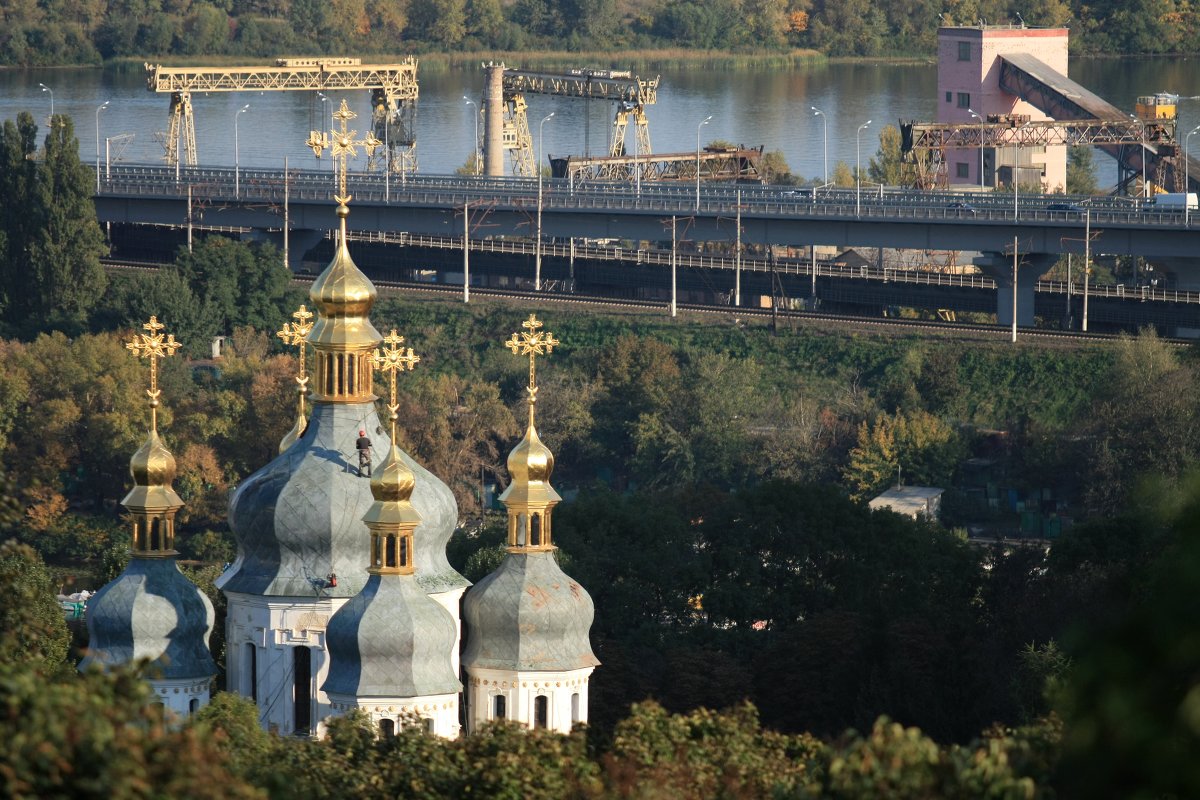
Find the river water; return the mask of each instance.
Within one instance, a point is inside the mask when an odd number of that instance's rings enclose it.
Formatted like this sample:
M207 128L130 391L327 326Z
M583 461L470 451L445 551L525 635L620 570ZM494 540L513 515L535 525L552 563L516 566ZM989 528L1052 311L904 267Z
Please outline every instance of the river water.
M794 173L814 178L823 174L823 120L808 109L813 105L827 112L829 168L839 160L854 165L859 147L863 163L877 150L879 128L903 118L932 122L936 109L936 67L932 61L918 64L840 63L791 69L737 70L674 69L662 72L657 104L648 109L652 148L658 153L695 151L698 124L710 114L714 119L699 130L702 144L718 139L782 152ZM105 159L105 140L133 133L124 151L115 143L109 154L126 162L161 163L163 151L155 136L167 126L168 97L148 92L141 69L64 69L0 70L0 118L10 119L27 109L43 122L50 112L51 96L39 84L53 90L54 111L72 115L84 160ZM233 166L236 157L242 166L281 167L286 156L293 167L329 167L329 158L318 162L304 143L310 129L319 127L327 111L312 92L271 92L193 96L200 164ZM464 95L478 102L484 80L481 69L419 70L420 97L416 119L418 168L421 173L449 173L467 161L475 133L474 108L462 100ZM1164 91L1181 94L1179 135L1200 125L1200 58L1072 60L1071 77L1117 106L1132 111L1136 96ZM536 149L539 121L552 111L556 115L541 128L545 155L604 154L613 111L607 103L529 96L529 116ZM365 133L369 102L367 92L346 92L345 99L360 116L353 128ZM1102 185L1116 176L1110 159L1097 154ZM856 143L857 128L869 119L871 123ZM248 102L251 108L240 116L235 112ZM330 93L334 103L341 103L342 93Z

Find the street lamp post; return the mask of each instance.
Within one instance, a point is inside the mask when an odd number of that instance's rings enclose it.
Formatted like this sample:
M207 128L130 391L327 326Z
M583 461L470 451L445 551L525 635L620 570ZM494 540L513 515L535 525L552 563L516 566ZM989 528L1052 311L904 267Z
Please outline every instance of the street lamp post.
M96 189L97 195L100 191L100 149L99 145L100 141L99 130L99 115L108 106L110 101L106 101L96 109L95 116L96 155Z
M478 175L481 173L481 160L479 156L479 114L474 102L464 95L462 99L466 102L467 105L472 107L472 115L474 118L474 137L472 151L472 156L473 162L472 168L473 174Z
M1200 125L1185 135L1184 154L1184 197L1185 225L1189 224L1190 212L1190 191L1188 169L1188 149L1190 137L1200 131Z
M827 187L829 183L828 162L828 140L827 117L825 113L814 106L810 106L815 116L821 116L823 124L823 176L824 174L823 182Z
M700 202L700 128L707 124L713 117L710 115L697 125L696 134L696 196L695 209L698 213Z
M856 132L856 216L860 215L861 209L861 132L871 124L871 119L859 126Z
M982 117L971 109L968 109L968 113L973 117L979 120L980 124L979 165L979 183L981 194L984 189L984 162L983 129L984 121Z
M391 108L390 101L385 98L385 112L384 129L385 137L384 141L385 149L385 203L390 204L390 176L392 160L391 158L390 141Z
M238 123L240 115L246 112L251 105L246 104L234 113L235 141L235 198L240 198L240 158L238 132Z
M542 119L539 124L538 151L535 161L537 171L538 183L537 230L535 245L535 291L540 291L541 287L540 277L541 273L542 241L543 178L543 173L540 159L543 152L543 135L545 122L554 117L556 112L552 112Z
M42 83L38 83L43 92L48 92L50 96L50 117L48 121L48 125L52 126L54 113L54 98L53 89Z

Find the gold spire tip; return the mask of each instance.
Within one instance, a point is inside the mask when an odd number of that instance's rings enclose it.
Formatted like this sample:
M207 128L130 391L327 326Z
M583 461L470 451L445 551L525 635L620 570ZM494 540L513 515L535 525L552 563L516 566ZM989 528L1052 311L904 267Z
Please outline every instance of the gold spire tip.
M134 338L127 342L125 346L137 357L149 358L150 368L150 385L146 392L150 399L151 415L151 431L156 433L156 410L159 404L160 391L157 382L159 359L172 356L182 345L174 339L174 334L163 334L165 326L157 320L156 316L152 315L147 323L142 326L148 333L135 334Z
M332 157L336 160L337 180L337 190L333 197L339 207L339 216L344 216L342 209L346 208L352 199L347 190L347 160L357 156L356 146L363 146L366 150L368 158L374 156L374 151L385 143L375 137L373 131L368 131L364 139L355 141L357 131L348 129L348 122L356 118L357 114L350 110L344 97L339 109L331 116L340 123L338 130L324 131L311 131L305 143L319 157L324 149L330 148Z
M371 357L371 363L374 369L389 374L389 408L392 431L392 439L395 440L395 426L398 408L396 376L398 372L411 371L417 363L421 361L421 357L416 355L411 347L405 348L400 346L405 342L394 327L389 334L383 338L383 347L375 350Z
M529 359L529 379L528 390L530 409L530 425L533 421L533 405L536 401L537 388L535 358L539 356L551 353L554 347L561 343L549 331L540 331L544 324L533 314L521 324L526 330L519 333L514 333L503 343L516 355L527 355Z

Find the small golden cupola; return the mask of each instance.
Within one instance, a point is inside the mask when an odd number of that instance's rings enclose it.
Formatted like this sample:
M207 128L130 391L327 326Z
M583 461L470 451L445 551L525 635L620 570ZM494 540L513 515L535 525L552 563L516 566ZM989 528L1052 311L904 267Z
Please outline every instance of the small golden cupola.
M149 358L150 366L150 387L147 392L151 414L149 432L146 440L131 458L130 470L134 485L122 501L122 505L129 511L133 527L133 557L173 557L177 552L174 547L174 524L176 513L185 504L172 487L177 462L159 437L157 430L157 411L160 405L161 391L158 387L158 360L173 355L181 345L172 334L162 334L163 326L154 315L143 327L148 333L139 334L125 346L137 356Z
M372 574L391 574L410 575L414 573L414 532L422 518L410 502L416 477L402 459L397 440L398 407L396 381L398 372L411 371L421 357L414 355L412 348L401 347L404 341L394 328L383 340L384 347L375 351L370 360L371 367L387 374L389 378L390 449L383 463L372 478L370 486L374 502L363 519L371 533L371 562L368 572Z
M553 507L562 500L549 482L554 466L554 456L538 436L535 425L535 407L537 399L536 370L536 357L550 353L559 342L551 333L540 330L544 324L532 314L522 325L525 331L513 334L505 343L512 353L529 357L528 424L525 435L509 455L507 462L511 482L500 497L508 511L508 546L510 551L540 551L553 549L551 517Z
M333 132L332 139L314 131L307 142L317 155L328 145L338 165L339 192L333 197L338 204L339 229L334 258L310 288L309 297L317 312L317 318L307 338L316 352L316 374L313 392L315 401L342 403L360 403L373 399L371 353L383 338L370 322L369 314L377 295L374 285L356 266L349 252L347 241L348 204L352 198L347 192L346 159L356 155L355 147L362 144L370 156L381 143L370 131L362 141L354 140L357 131L347 129L347 122L357 117L342 100L340 110L333 115L340 123L340 131Z

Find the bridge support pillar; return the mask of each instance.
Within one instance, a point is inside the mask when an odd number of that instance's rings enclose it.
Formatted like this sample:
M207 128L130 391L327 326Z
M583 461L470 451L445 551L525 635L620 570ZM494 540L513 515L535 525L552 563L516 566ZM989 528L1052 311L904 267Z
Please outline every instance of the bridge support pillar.
M326 235L326 230L297 229L289 231L288 252L288 268L294 273L301 271L304 255L324 239ZM282 252L283 248L283 236L280 230L252 230L243 234L243 240L269 242Z
M1031 327L1035 324L1035 283L1057 260L1058 256L1051 254L1030 253L1019 255L1016 292L1017 325ZM985 274L997 281L997 322L1001 325L1011 325L1013 320L1013 278L1012 255L1000 253L983 253L973 261Z
M491 63L485 68L485 84L483 100L484 128L484 142L483 146L484 174L490 177L504 177L504 158L503 135L505 102L503 94L503 78L505 67L503 63L499 64Z

